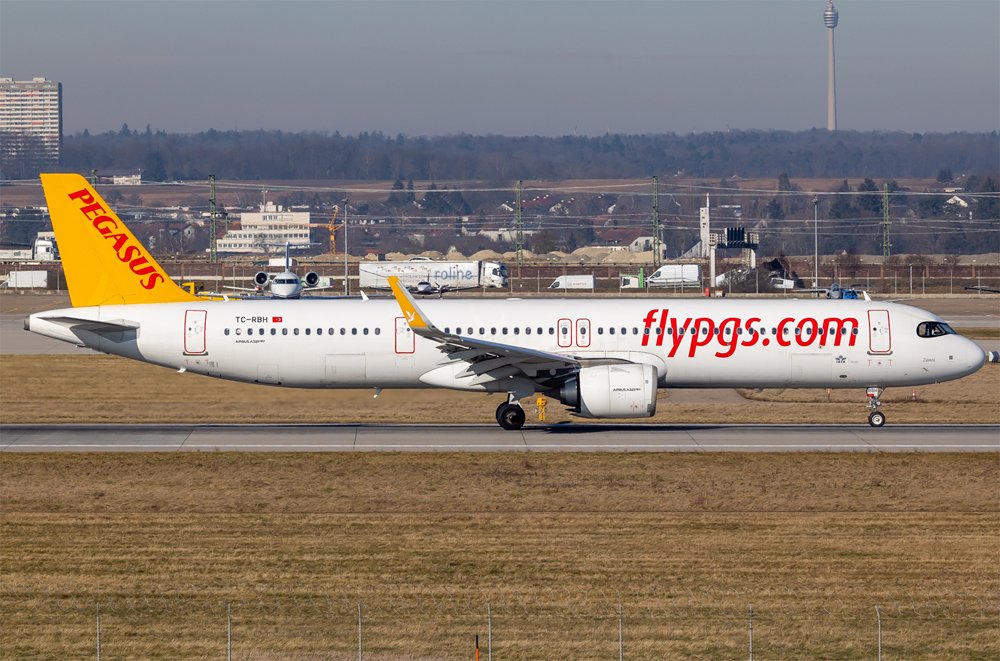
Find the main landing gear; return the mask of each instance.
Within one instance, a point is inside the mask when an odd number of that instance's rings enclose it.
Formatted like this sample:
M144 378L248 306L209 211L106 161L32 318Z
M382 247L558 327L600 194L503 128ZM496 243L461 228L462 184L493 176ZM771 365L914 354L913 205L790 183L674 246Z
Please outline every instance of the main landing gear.
M496 409L496 418L499 425L506 430L518 430L522 428L526 419L526 415L523 409L518 402L513 396L509 396L508 402L503 403Z
M878 387L868 387L867 392L868 401L867 405L870 410L868 421L872 427L880 427L884 425L886 421L886 415L877 409L881 404L880 397L885 389Z

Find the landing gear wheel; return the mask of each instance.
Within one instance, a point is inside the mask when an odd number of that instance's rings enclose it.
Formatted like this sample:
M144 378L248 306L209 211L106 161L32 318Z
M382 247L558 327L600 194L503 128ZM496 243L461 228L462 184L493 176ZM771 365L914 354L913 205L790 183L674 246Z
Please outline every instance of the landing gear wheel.
M874 411L869 415L868 420L869 424L873 427L881 427L885 424L886 420L885 416L882 412L878 411Z
M497 412L497 421L502 428L506 430L518 430L522 428L526 419L526 415L522 407L516 404L505 403L498 407Z

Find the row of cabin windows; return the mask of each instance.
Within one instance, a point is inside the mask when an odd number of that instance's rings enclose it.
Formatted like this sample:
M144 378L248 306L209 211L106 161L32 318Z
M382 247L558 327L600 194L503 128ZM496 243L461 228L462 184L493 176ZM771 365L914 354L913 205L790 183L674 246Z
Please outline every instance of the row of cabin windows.
M805 334L812 335L812 329L790 328L786 327L782 329L785 336L789 335L794 331L795 335ZM662 330L658 327L642 329L643 334L651 334L660 335ZM767 328L758 329L745 329L747 334L759 333L763 335L769 334ZM567 336L570 332L570 326L564 326L560 328L560 335ZM619 330L615 327L609 327L607 331L609 335L615 335ZM630 330L626 327L620 327L620 335L627 335ZM579 327L578 332L582 335L586 335L588 331L587 327ZM525 335L532 335L532 327L527 327L522 330ZM511 332L515 335L521 334L522 328L514 327ZM640 328L632 327L630 332L634 335L640 334ZM470 336L474 335L474 328L468 326L466 335ZM706 327L701 327L701 335L708 335L710 330ZM598 335L603 335L605 331L604 327L597 327L596 331ZM744 327L740 327L735 330L737 335L742 335L745 331ZM499 334L508 335L510 329L502 327ZM829 332L824 328L819 328L817 332L821 335L825 335ZM480 326L478 335L486 335L486 328ZM489 334L496 335L498 330L496 327L490 327ZM734 330L730 327L726 327L724 334L731 335ZM545 330L541 327L537 327L536 334L543 335ZM555 335L555 329L550 326L547 330L549 335ZM673 328L666 328L665 332L668 336L673 334ZM839 331L841 335L847 335L847 329L842 327ZM453 332L460 335L463 329L456 327ZM716 335L722 334L717 326L712 332ZM778 335L777 328L771 328L771 335ZM678 330L678 335L684 335L686 330L682 328ZM444 332L449 335L452 329L445 326ZM853 327L852 334L857 335L859 329ZM829 334L836 334L834 330L830 329ZM693 329L686 334L694 333Z
M370 335L370 328L346 328L341 327L338 335L347 336L349 330L351 335ZM245 335L267 335L267 329L246 327ZM803 334L803 329L786 327L782 329L785 336L790 335L793 330L795 335ZM662 330L658 327L653 328L643 328L643 334L651 334L660 335ZM723 334L716 326L713 330L714 335L732 335L733 329L728 326ZM745 330L749 334L759 333L766 335L768 328ZM560 335L567 336L570 332L569 326L560 327ZM308 336L313 334L313 328L304 328L301 333ZM536 326L535 335L545 335L545 329ZM619 330L615 327L609 327L607 331L609 335L615 335ZM338 334L337 329L328 328L325 333L332 336ZM502 326L499 333L506 336L512 330ZM582 337L587 334L587 327L581 327L577 330ZM512 331L514 335L520 335L523 330L519 327L514 327ZM630 330L626 327L620 327L620 335L627 335ZM739 327L734 330L738 336L744 334L745 328ZM523 328L524 335L532 335L532 327ZM291 335L300 335L300 328L291 328ZM315 335L324 335L324 328L315 328ZM641 330L637 327L631 327L632 335L638 335ZM701 327L701 335L708 335L710 330L706 327ZM290 328L281 328L281 335L289 335ZM243 335L243 328L234 328L235 335ZM548 335L555 335L555 328L550 326L547 330ZM597 327L597 335L603 335L605 331L604 327ZM496 336L498 329L491 326L489 334ZM474 335L474 328L468 326L466 335ZM486 335L486 327L479 327L479 335ZM278 329L270 328L270 336L278 335ZM817 332L821 335L827 335L827 330L820 327ZM376 327L371 331L375 335L380 335L380 328ZM672 327L664 330L668 336L673 334ZM841 327L840 334L845 336L848 329ZM778 335L777 328L771 328L771 335ZM813 329L804 329L804 334L811 335ZM686 330L682 328L678 330L678 335L684 335ZM231 332L229 328L224 328L224 334L228 336ZM455 334L461 334L462 328L454 328ZM444 332L449 335L452 329L446 326ZM853 327L852 334L857 335L859 330ZM836 334L831 329L828 334Z
M314 333L319 336L324 335L324 328L309 328L299 329L298 327L290 329L286 327L281 329L280 334L286 336L290 334L296 336L303 334L308 336ZM380 335L380 328L377 327L372 330L366 327L364 328L339 328L339 335L343 336L348 334L353 335L369 335L371 331L375 335ZM245 334L249 336L256 335L264 335L268 334L267 329L247 327L245 330ZM238 336L244 334L244 329L240 327L233 329L234 334ZM328 328L326 334L332 336L338 334L337 329L332 328ZM278 335L278 329L273 327L269 329L269 334L273 336ZM224 335L228 336L231 332L231 328L224 328Z

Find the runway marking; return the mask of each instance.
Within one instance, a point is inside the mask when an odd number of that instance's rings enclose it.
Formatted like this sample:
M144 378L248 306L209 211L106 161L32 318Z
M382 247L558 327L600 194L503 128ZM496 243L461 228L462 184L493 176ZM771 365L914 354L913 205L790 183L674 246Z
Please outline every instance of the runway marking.
M359 446L355 443L337 444L259 444L205 443L145 444L51 444L19 443L15 441L3 448L0 452L15 451L19 449L144 449L148 450L221 449L237 449L247 451L258 449L335 449L361 451L378 449L393 450L447 450L522 451L520 444L515 441L509 445L494 443L479 445L429 444L389 444L365 443ZM802 451L835 451L843 449L883 450L899 450L1000 451L1000 444L966 444L962 445L936 444L915 445L903 443L895 444L839 444L819 443L815 445L781 444L703 444L692 442L680 444L527 444L523 450L590 450L594 449L635 450L675 450L682 449L707 451L740 449Z

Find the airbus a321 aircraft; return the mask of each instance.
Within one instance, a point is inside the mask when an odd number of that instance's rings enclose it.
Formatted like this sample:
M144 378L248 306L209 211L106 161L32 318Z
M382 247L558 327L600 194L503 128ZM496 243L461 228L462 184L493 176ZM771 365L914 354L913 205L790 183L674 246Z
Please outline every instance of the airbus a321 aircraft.
M24 321L28 331L109 353L187 372L246 382L301 388L439 388L508 394L495 415L503 429L520 429L526 420L518 399L540 392L560 400L578 416L588 418L644 418L655 414L657 388L866 388L871 426L885 423L878 399L885 387L934 383L970 375L984 364L985 352L931 313L903 305L865 300L611 299L427 300L418 304L395 279L391 284L395 299L281 300L205 301L178 288L85 179L73 174L42 174L41 179L63 259L73 308L34 313Z

